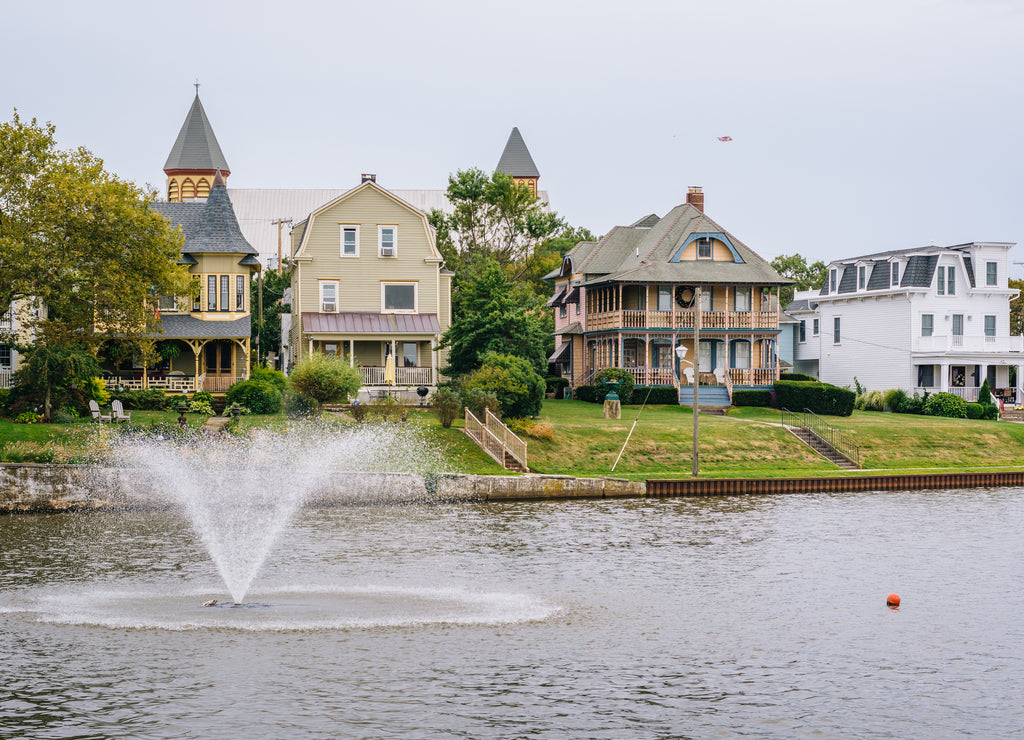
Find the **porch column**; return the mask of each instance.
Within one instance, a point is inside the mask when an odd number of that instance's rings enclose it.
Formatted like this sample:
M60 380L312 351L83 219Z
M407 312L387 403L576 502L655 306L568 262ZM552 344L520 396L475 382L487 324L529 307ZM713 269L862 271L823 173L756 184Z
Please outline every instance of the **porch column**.
M438 381L436 364L437 360L437 353L430 348L428 348L431 358L431 385L436 385ZM439 337L435 337L435 344L440 342ZM570 372L570 378L571 376L571 370Z
M939 391L943 392L947 392L949 388L949 363L944 363L940 365L940 378L938 386Z
M350 367L354 367L354 339L350 339L349 342Z
M617 367L624 368L624 339L621 330L618 335L618 358Z
M1014 402L1019 403L1024 402L1024 364L1016 366L1016 380L1014 390L1015 391Z
M312 337L310 337L309 340L309 355L312 356L314 352L314 342Z

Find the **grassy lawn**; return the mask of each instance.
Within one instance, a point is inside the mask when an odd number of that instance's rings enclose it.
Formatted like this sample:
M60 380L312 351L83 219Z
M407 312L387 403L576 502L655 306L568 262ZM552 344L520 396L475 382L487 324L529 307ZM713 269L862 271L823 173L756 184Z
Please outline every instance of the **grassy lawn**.
M533 472L591 477L611 475L630 479L690 477L692 466L692 413L689 408L672 405L645 407L616 468L611 470L637 416L639 406L624 406L621 420L604 420L602 406L580 401L546 401L537 423L550 425L554 440L525 436L529 449L529 463ZM1002 422L963 420L857 411L850 417L826 417L826 422L849 435L860 446L865 472L883 470L906 472L1024 467L1024 425ZM778 426L779 411L760 408L733 408L727 417L701 415L699 431L700 474L709 477L789 477L850 474L838 471ZM466 437L459 419L450 430L442 428L433 414L414 409L407 423L415 425L441 450L451 472L502 475L505 471ZM73 452L85 450L96 425L85 419L70 425L44 424L21 425L0 418L0 444L21 441L38 445L52 443ZM240 417L241 429L266 428L285 432L294 422L281 415ZM132 411L132 424L176 423L177 412ZM345 428L356 423L344 415L325 414L323 423ZM189 414L189 426L201 426L206 417Z

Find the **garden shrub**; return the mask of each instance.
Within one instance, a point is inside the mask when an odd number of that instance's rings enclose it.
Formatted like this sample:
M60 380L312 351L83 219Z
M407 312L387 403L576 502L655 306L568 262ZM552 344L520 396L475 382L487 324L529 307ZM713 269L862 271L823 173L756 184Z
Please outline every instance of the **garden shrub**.
M110 400L120 400L125 408L129 409L150 410L162 410L167 407L169 399L165 392L161 389L123 390L110 393Z
M199 391L194 393L192 397L192 401L204 401L212 405L214 399L212 393L205 391Z
M544 422L539 423L529 419L506 419L505 423L512 432L521 437L528 436L537 439L549 440L554 440L554 433L553 428L550 423Z
M984 405L980 403L975 403L971 402L966 404L966 418L971 419L982 419L984 415Z
M472 407L465 393L473 389L480 389L497 397L501 406L501 415L516 417L532 417L539 414L544 398L545 390L544 380L527 360L511 355L489 352L483 355L483 365L460 379L466 405Z
M440 387L431 395L430 402L443 428L450 428L452 424L462 413L462 400L459 396L459 394L450 388Z
M732 396L732 406L758 407L766 407L771 405L772 397L771 391L767 390L753 389L747 390L734 390Z
M988 405L993 403L990 386L989 385L987 377L982 383L979 389L978 399L978 403L982 405Z
M101 378L92 376L89 380L86 390L87 394L91 399L96 401L101 406L107 406L110 402L110 395L106 387L106 382Z
M226 398L228 407L236 402L241 406L247 407L253 414L277 414L281 409L282 398L281 392L275 384L265 380L255 380L251 379L234 384L227 391Z
M305 418L316 414L317 402L291 389L286 389L282 397L282 404L286 415L290 418Z
M631 403L635 381L631 373L625 370L617 368L607 368L596 373L593 380L593 384L604 391L604 395L607 396L607 388L602 381L609 380L615 380L619 382L616 392L622 405ZM603 403L604 396L600 399Z
M774 385L777 407L799 412L806 409L820 415L851 416L857 395L852 391L823 383L804 381L785 381L779 380Z
M896 410L897 413L908 414L923 414L924 400L916 391L912 397L904 395L905 396Z
M53 423L66 425L69 424L73 424L78 418L77 412L70 408L66 407L62 407L53 414Z
M967 410L967 402L961 397L951 393L940 392L932 395L924 402L924 412L926 415L947 417L950 418L966 418Z
M386 396L370 403L368 407L369 412L376 420L386 422L395 422L404 421L408 418L409 412L409 408L405 406L395 398L391 396Z
M210 403L202 400L192 400L187 407L187 413L194 413L203 414L209 416L217 415Z
M275 369L266 367L259 366L251 370L249 380L256 381L265 381L276 387L278 391L283 393L287 383L287 377L281 372Z
M818 382L817 377L799 373L790 373L782 372L780 375L780 380L811 382Z
M556 376L552 376L545 378L546 390L546 394L554 394L555 399L563 399L565 391L569 384L569 380L567 378Z
M493 393L486 391L481 388L471 388L462 393L462 400L465 406L479 421L484 422L485 412L485 408L490 409L492 413L500 418L502 414L502 406L497 396Z
M862 395L863 401L863 409L869 411L875 411L880 412L884 410L885 405L883 392L876 390L874 391L867 391Z
M343 359L335 356L313 353L297 364L292 370L288 382L288 387L316 402L318 415L322 410L324 405L330 403L347 403L349 399L356 396L362 383L362 373L358 368L351 366Z
M368 404L359 403L357 400L352 406L349 411L350 414L357 423L362 423L366 418L369 412L369 408Z
M44 417L40 414L28 411L19 414L13 419L14 423L23 424L28 424L39 423Z
M603 402L605 394L603 387L599 387L592 385L580 385L574 391L574 398L578 400L590 403Z
M884 392L883 399L885 411L896 413L900 412L901 407L907 398L906 392L901 389L891 389Z
M672 386L634 386L632 396L632 404L637 405L645 403L655 405L664 404L678 405L679 401L678 392L676 388Z

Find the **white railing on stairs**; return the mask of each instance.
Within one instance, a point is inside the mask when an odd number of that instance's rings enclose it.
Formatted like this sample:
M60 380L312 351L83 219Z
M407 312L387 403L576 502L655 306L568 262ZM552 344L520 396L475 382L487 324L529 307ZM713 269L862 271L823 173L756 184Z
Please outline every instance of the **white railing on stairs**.
M465 433L490 456L503 467L508 468L506 454L516 460L524 470L528 470L526 454L526 444L513 433L495 416L487 409L485 413L486 424L479 421L467 407L465 411Z

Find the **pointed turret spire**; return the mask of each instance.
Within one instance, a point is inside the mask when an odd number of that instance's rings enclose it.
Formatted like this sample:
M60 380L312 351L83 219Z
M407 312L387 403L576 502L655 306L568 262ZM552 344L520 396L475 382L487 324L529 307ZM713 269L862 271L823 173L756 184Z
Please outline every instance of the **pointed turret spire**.
M511 175L516 182L526 184L536 196L537 193L537 184L540 174L538 169L531 156L517 127L514 127L509 137L497 166L496 170Z
M197 89L196 95L164 166L164 171L168 179L168 201L187 200L208 195L212 178L217 171L221 172L224 179L231 173L200 100Z

